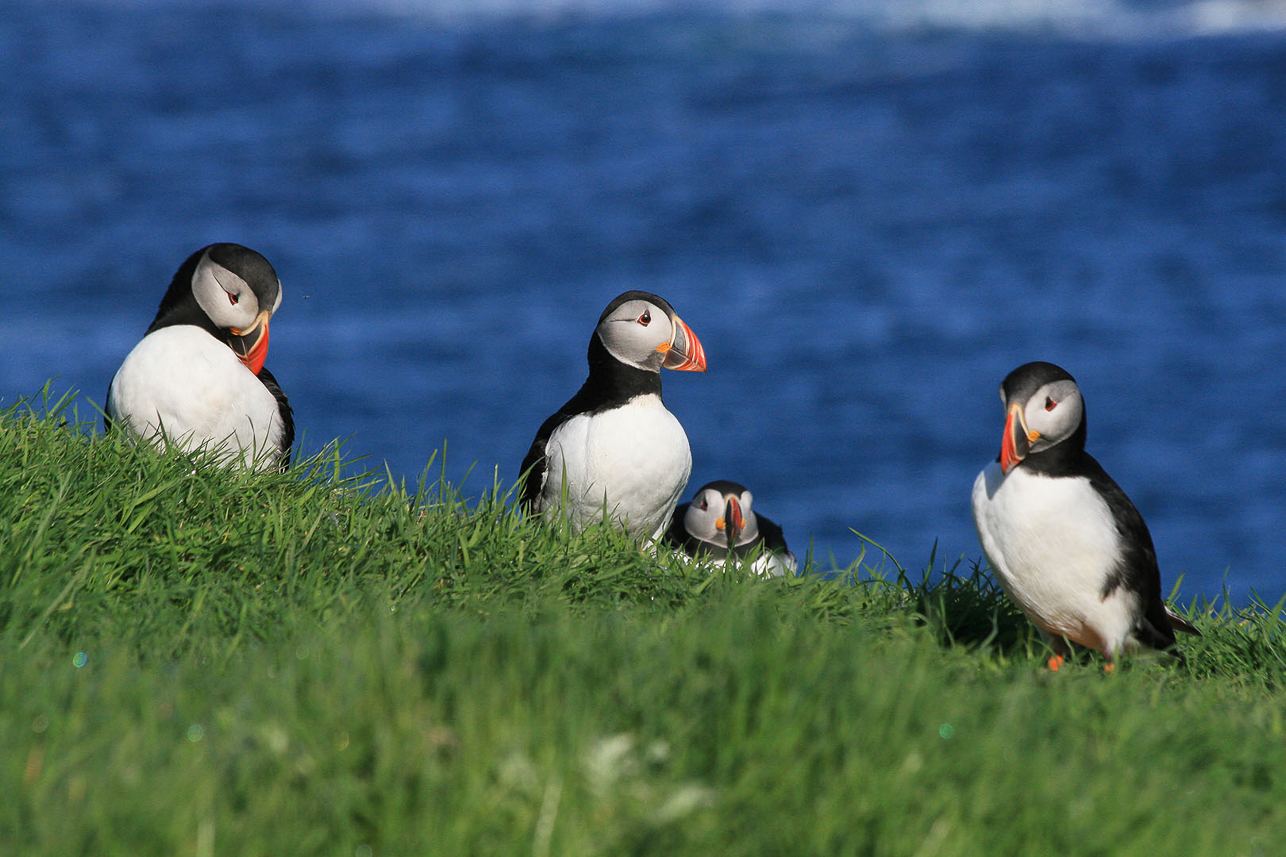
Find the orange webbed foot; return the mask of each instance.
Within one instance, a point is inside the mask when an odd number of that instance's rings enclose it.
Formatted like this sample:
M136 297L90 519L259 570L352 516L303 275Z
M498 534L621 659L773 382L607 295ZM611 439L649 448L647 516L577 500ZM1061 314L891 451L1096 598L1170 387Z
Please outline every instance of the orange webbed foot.
M1049 657L1046 663L1047 667L1050 671L1059 671L1064 662L1064 659L1062 655L1054 654Z

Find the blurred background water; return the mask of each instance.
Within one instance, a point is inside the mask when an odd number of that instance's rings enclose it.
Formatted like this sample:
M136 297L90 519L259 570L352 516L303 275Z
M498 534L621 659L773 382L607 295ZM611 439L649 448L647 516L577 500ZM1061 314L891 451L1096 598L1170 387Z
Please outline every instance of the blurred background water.
M306 451L345 437L347 452L413 480L445 440L448 476L475 497L498 475L511 483L536 427L583 382L587 339L602 308L620 290L645 289L667 297L706 345L708 375L665 373L665 400L687 428L695 457L691 490L715 477L743 481L796 548L847 564L863 549L854 528L886 547L904 566L980 555L967 504L974 475L999 449L1003 415L995 390L1007 371L1032 358L1064 364L1085 389L1091 450L1139 505L1156 540L1166 590L1183 574L1182 595L1282 596L1286 553L1286 365L1286 3L1249 0L921 0L917 2L522 0L9 1L0 8L0 258L6 278L0 405L36 392L48 380L100 404L113 371L147 326L175 268L192 250L216 240L246 243L272 260L286 287L268 362L292 399Z

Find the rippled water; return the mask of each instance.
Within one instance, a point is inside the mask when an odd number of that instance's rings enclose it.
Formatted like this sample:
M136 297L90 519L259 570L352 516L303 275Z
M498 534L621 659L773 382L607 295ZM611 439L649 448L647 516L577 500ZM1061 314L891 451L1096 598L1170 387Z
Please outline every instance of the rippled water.
M940 557L979 556L967 502L974 474L998 452L1003 417L995 389L1009 369L1032 358L1060 362L1082 382L1090 421L1090 449L1138 504L1154 533L1166 587L1183 574L1182 594L1283 595L1286 516L1283 338L1286 320L1286 35L1263 3L865 4L844 15L821 3L581 4L487 3L483 15L451 2L256 4L17 2L0 11L0 244L10 344L0 359L0 398L33 393L50 377L100 403L114 369L145 328L174 269L197 246L238 240L268 255L286 284L268 363L290 395L308 448L348 437L347 450L413 479L445 439L449 475L476 495L496 468L511 481L536 428L584 380L584 348L600 310L617 292L636 287L666 296L705 343L708 375L666 374L666 402L687 427L694 455L693 487L716 477L744 481L795 547L848 563L862 548L854 527L918 569L937 539Z

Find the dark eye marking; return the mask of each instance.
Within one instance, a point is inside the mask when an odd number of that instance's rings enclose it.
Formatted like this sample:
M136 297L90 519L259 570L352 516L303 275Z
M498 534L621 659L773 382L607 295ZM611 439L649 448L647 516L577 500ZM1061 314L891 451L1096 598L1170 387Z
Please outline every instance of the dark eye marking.
M647 326L651 323L650 311L645 310L644 312L637 320L638 323L643 326Z
M1057 406L1058 402L1054 401L1052 398L1047 396L1045 406L1045 411L1051 411Z

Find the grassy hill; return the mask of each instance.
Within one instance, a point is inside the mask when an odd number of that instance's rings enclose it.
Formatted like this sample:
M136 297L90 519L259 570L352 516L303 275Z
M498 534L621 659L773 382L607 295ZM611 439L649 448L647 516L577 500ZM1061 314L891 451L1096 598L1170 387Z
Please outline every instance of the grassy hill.
M64 401L0 411L0 828L5 854L163 855L678 855L1275 854L1286 840L1286 652L1279 606L1186 605L1205 638L1185 641L1187 665L1141 657L1106 676L1094 657L1055 674L1042 670L1043 647L986 576L966 563L928 577L882 562L788 580L759 580L648 555L606 529L574 536L522 520L499 485L468 501L445 483L417 491L347 472L335 449L279 475L232 473L84 432Z

